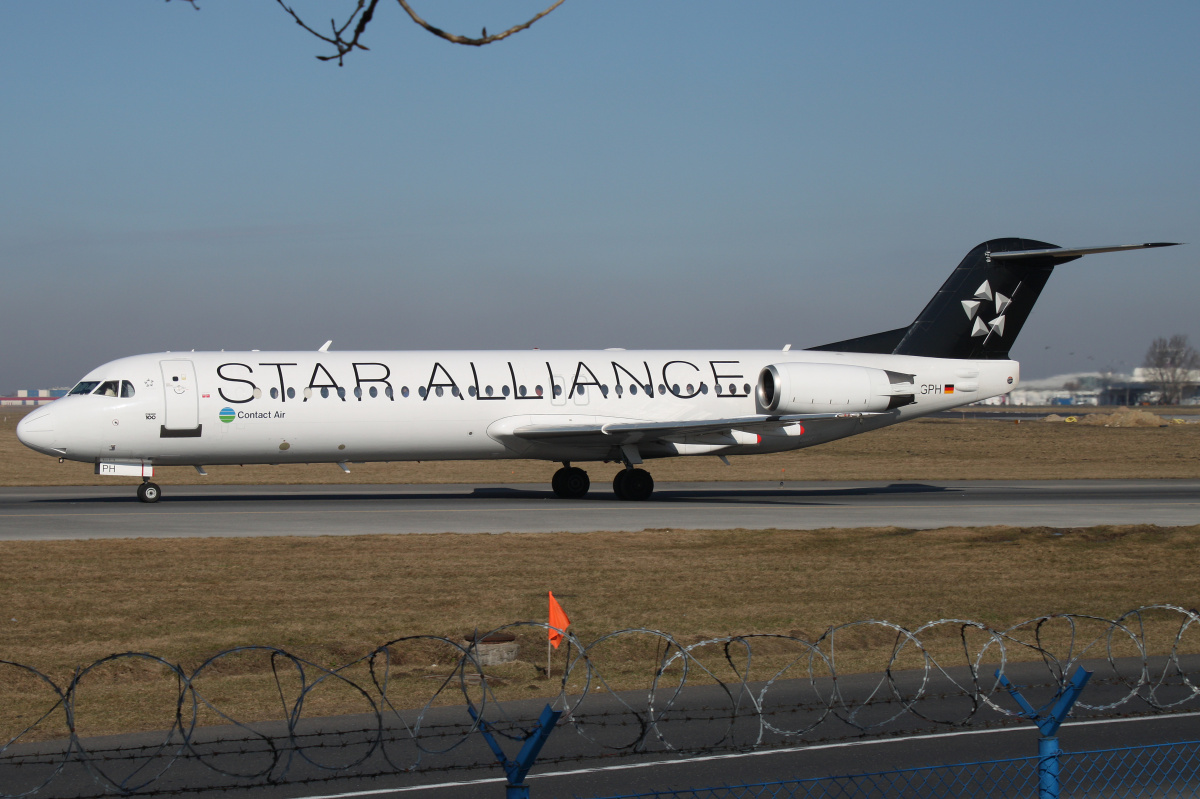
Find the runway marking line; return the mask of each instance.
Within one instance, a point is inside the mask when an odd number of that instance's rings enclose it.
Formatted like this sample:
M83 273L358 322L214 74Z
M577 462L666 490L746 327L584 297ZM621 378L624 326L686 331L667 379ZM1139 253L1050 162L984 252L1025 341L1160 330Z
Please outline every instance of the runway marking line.
M677 760L665 760L562 771L528 775L527 780L601 773L661 766L686 764L781 754L793 754L826 750L921 740L929 740L971 735L993 734L1017 731L1028 734L1030 728L1022 726L970 730L854 741L737 753L718 754ZM355 797L378 796L416 791L490 784L504 784L505 779L497 778L450 782L322 795L301 796L294 799L351 799ZM1200 716L1200 712L1113 719L1097 719L1068 722L1061 726L1067 727L1087 726Z

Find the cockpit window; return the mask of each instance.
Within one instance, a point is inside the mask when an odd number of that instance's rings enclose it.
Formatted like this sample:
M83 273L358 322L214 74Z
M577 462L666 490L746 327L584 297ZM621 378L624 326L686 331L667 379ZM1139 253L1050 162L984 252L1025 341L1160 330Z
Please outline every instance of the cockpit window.
M95 392L96 395L112 397L118 397L120 388L119 381L105 381Z
M99 381L82 381L75 386L69 393L69 395L84 395L89 394L99 385Z
M133 384L127 380L121 381L121 392L120 396L123 398L130 398L134 396L135 392Z

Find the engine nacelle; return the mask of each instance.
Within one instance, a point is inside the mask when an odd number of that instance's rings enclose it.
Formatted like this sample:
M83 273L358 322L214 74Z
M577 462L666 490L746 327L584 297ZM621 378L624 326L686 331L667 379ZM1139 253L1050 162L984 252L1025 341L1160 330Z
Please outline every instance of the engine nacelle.
M910 404L914 401L914 376L875 368L841 364L817 363L782 363L767 366L760 373L757 386L757 398L761 407L769 413L792 414L844 412L880 412Z

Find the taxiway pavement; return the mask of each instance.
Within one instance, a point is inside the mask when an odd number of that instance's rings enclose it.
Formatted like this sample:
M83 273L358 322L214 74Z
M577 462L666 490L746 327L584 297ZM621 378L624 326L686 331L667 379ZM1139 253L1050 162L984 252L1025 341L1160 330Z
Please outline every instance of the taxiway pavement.
M149 506L135 500L133 486L0 488L0 540L38 540L99 538L397 534L453 532L461 533L631 531L650 529L803 529L896 526L908 528L1003 525L1064 527L1146 523L1167 526L1200 525L1200 480L1097 480L1091 481L794 482L780 483L662 483L648 502L619 502L606 484L597 485L584 500L559 500L544 486L527 484L481 487L468 485L252 486L164 486L162 500Z

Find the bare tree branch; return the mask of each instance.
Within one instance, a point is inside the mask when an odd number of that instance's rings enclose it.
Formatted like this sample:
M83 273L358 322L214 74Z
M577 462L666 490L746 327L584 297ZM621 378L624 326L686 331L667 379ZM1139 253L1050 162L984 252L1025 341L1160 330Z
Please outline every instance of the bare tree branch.
M359 41L373 18L379 0L357 0L353 10L343 23L330 19L330 33L322 33L303 20L298 13L283 0L276 0L277 4L301 27L309 33L334 47L337 51L335 55L317 56L320 61L338 60L339 66L344 65L344 57L355 50L370 50ZM488 35L485 27L480 37L475 38L447 32L429 23L416 13L407 0L396 0L413 22L432 34L453 43L470 46L482 46L505 39L518 32L525 30L563 4L564 0L557 0L529 20L513 26L498 34ZM184 0L194 4L195 0Z
M517 32L527 29L540 19L546 16L559 7L566 0L558 0L544 10L525 22L514 26L501 33L489 36L484 27L481 38L472 38L448 33L426 22L415 12L406 0L397 0L400 5L408 14L413 21L434 35L454 43L471 46L481 46L505 39Z

